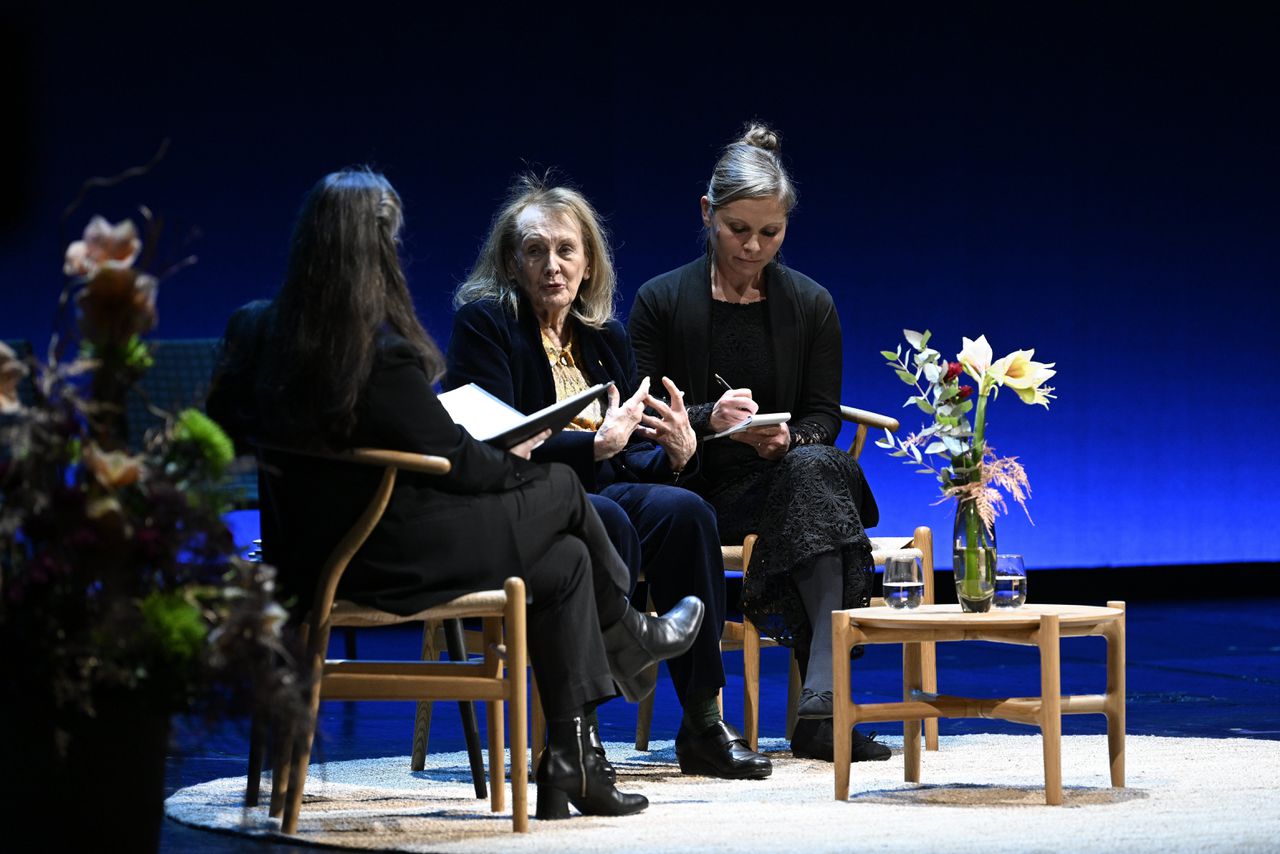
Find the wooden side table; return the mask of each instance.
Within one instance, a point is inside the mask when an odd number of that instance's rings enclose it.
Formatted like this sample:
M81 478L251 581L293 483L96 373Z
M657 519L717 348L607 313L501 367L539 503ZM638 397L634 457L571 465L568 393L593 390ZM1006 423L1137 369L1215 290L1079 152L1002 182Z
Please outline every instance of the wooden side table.
M1124 787L1125 687L1125 627L1123 602L1108 602L1107 607L1046 604L1030 604L1014 609L977 614L961 612L959 605L925 605L913 610L895 610L883 606L833 611L834 725L835 798L846 801L849 791L852 725L862 722L904 721L904 780L919 783L921 721L934 718L984 717L1040 726L1043 742L1046 804L1057 805L1062 803L1061 760L1061 715L1066 714L1100 713L1106 715L1112 787ZM975 698L926 693L922 685L922 644L966 640L1037 646L1040 652L1040 697ZM903 645L903 701L860 705L852 701L849 656L852 645L898 643ZM1107 678L1105 695L1060 695L1060 638L1101 635L1107 640Z

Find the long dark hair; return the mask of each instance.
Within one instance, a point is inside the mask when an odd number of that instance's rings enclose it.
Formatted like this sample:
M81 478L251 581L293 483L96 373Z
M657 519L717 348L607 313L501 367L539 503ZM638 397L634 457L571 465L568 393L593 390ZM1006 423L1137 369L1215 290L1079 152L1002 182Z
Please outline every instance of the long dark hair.
M352 434L360 392L371 373L379 334L386 329L408 340L418 351L428 377L433 381L443 374L444 358L416 316L398 254L402 213L401 198L383 175L367 169L350 169L326 175L306 195L293 232L286 277L273 306L272 329L264 366L268 388L274 390L273 408L300 432L320 430L328 440L339 442Z

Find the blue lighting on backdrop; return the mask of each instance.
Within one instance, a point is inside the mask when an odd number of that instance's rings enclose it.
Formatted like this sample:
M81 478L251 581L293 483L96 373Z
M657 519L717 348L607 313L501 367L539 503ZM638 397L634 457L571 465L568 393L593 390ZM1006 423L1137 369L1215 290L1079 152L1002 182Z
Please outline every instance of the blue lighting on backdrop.
M700 252L698 201L717 151L752 116L776 125L802 195L784 246L785 261L829 287L838 302L845 334L844 393L847 404L901 415L906 430L920 427L918 412L900 409L907 393L877 353L898 343L903 328L932 329L936 345L953 356L962 336L987 335L998 355L1022 347L1057 365L1058 399L1048 412L1004 396L991 407L990 437L1000 452L1019 456L1031 476L1033 527L1016 507L998 524L1001 550L1024 552L1030 568L1277 561L1280 469L1270 435L1277 418L1278 124L1273 85L1275 13L1098 11L906 12L683 11L673 16L601 3L588 14L504 15L500 9L362 12L277 19L154 8L121 21L112 9L0 12L1 64L13 96L4 148L13 181L0 207L0 336L45 340L61 282L58 216L84 179L144 162L166 136L173 148L151 175L91 196L66 227L69 240L95 211L119 219L144 203L165 216L169 256L196 252L200 260L162 285L158 337L215 337L238 304L272 293L281 276L292 217L305 190L327 170L366 162L385 171L405 198L410 281L421 313L438 338L449 332L449 293L471 264L492 212L512 176L526 166L557 167L610 218L625 312L638 285ZM883 508L882 533L934 526L944 566L951 508L935 505L937 485L868 443L862 461Z

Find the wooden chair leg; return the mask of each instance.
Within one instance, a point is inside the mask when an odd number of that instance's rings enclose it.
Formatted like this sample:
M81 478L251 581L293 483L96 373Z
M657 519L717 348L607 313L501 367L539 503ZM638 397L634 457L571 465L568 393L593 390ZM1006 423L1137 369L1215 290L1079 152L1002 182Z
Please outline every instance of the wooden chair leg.
M833 737L834 793L837 800L848 800L852 743L852 728L856 717L851 698L851 678L849 656L852 645L849 635L849 620L841 611L834 611L832 615L833 688Z
M492 812L501 812L505 807L504 705L502 701L486 701L489 763L490 803ZM496 619L485 619L483 625L486 650L486 659L497 654L493 651L502 643L502 629ZM460 621L446 621L458 623L459 636L461 632ZM484 797L479 794L481 787L477 785L477 797ZM499 670L502 666L500 662L494 662ZM479 774L483 778L483 765ZM473 760L473 776L476 769Z
M250 733L248 772L245 799L245 806L254 807L259 805L261 776L263 766L267 736L267 728L266 717L263 713L257 712L252 717Z
M759 631L749 619L744 616L743 623L743 688L744 692L743 715L743 734L749 747L753 750L758 749L760 688L760 638Z
M300 722L287 725L282 725L272 748L271 771L272 786L269 807L269 816L278 818L282 815L288 790L292 761L293 728L303 725Z
M649 751L649 746L656 691L641 701L637 709L637 719L635 737L635 749L639 751ZM651 669L657 671L657 664Z
M1111 783L1113 787L1121 788L1125 787L1126 672L1126 638L1125 615L1123 614L1109 626L1105 635L1107 643L1107 685L1105 699ZM1124 611L1126 604L1122 601L1108 601L1107 606Z
M418 701L415 716L414 733L411 762L411 770L416 772L425 770L425 758L428 752L433 703L429 700ZM441 654L436 641L436 634L440 626L439 622L433 620L424 622L421 659L425 661L439 660Z
M787 705L786 736L789 740L793 737L797 719L797 713L800 694L802 689L802 685L798 662L795 657L794 652L789 650L788 654L789 662L789 675Z
M323 650L325 645L321 645L311 672L316 674L312 681L308 710L302 725L295 728L291 739L286 739L290 760L286 763L288 784L284 796L284 806L282 820L282 832L289 835L296 834L315 731L317 726L320 701L320 676L323 659Z
M516 585L514 581L509 581L506 588L509 603L506 610L505 628L507 633L508 676L510 683L511 777L513 824L514 832L529 832L528 783L530 769L526 760L526 728L528 724L528 708L526 698L526 682L529 676L525 609L515 606L515 602L524 603L523 585Z

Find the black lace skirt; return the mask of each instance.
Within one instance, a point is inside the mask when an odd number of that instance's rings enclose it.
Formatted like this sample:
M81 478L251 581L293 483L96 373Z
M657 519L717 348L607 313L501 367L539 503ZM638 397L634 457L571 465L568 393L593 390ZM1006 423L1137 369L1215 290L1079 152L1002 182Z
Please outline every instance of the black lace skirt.
M748 533L759 534L743 587L742 611L759 629L783 644L807 651L812 630L791 573L822 553L839 552L843 565L843 608L861 607L869 603L873 579L870 541L863 527L878 523L878 509L857 462L848 454L829 445L807 445L794 448L778 462L757 458L740 463L732 472L711 473L713 486L704 495L717 509L722 543L739 545Z

